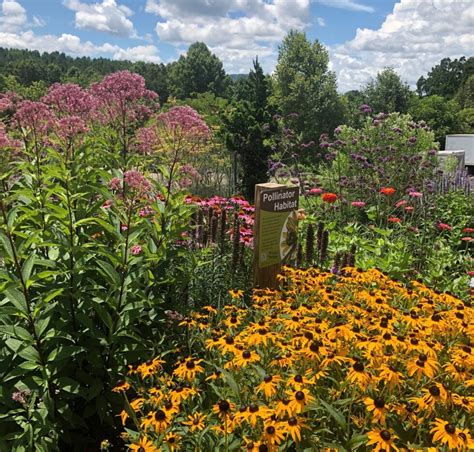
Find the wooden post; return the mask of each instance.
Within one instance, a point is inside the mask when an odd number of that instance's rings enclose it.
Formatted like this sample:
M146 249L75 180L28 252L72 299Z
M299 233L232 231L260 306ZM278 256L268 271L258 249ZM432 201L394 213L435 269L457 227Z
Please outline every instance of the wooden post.
M272 183L265 183L255 185L255 211L254 234L254 287L265 288L278 288L277 276L283 264L292 259L297 247L297 215L299 192L299 187Z

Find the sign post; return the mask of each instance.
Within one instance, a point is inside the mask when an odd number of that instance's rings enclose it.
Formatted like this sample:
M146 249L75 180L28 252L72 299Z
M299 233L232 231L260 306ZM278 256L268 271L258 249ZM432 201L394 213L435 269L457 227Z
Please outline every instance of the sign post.
M254 234L254 286L262 288L278 288L277 276L282 266L293 258L297 248L297 215L299 196L299 187L272 183L265 183L255 185L255 211Z

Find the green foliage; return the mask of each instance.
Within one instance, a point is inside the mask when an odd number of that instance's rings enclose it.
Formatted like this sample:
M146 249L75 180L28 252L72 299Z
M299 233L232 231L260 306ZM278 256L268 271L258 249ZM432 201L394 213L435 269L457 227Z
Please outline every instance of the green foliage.
M270 119L267 103L269 94L269 90L267 80L257 59L248 78L244 81L247 100L236 101L229 110L225 118L225 138L228 149L236 152L240 158L240 162L242 169L241 185L244 195L249 199L253 199L255 184L267 181L268 158L270 154L270 147L266 141L266 128Z
M438 65L434 66L428 74L426 78L422 76L417 82L417 91L420 96L427 95L438 95L449 98L453 98L463 83L470 75L474 73L474 56L467 59L464 56L458 59L443 58Z
M438 95L434 95L421 98L414 98L410 105L409 112L416 121L424 120L434 132L436 140L441 143L444 149L445 136L448 134L463 132L463 125L459 116L460 108L458 103L454 100L448 100Z
M272 82L272 97L271 102L282 115L286 116L292 113L298 113L298 117L295 121L294 128L295 132L302 135L302 140L306 142L317 141L321 133L331 130L342 121L343 110L337 94L335 73L328 70L329 58L327 50L319 41L310 42L303 32L291 31L284 39L279 49L278 61Z
M459 89L455 97L458 102L462 108L474 108L474 73L466 79Z
M186 56L182 55L176 62L170 64L168 74L168 79L170 94L175 97L182 99L190 97L197 93L211 92L217 96L224 96L231 81L225 74L222 63L216 55L211 53L206 45L201 42L196 42L189 47Z
M388 113L392 112L407 113L410 100L413 95L408 85L402 82L400 76L391 68L385 68L382 72L378 73L375 79L368 83L363 92L366 104L370 105L374 112L383 112Z

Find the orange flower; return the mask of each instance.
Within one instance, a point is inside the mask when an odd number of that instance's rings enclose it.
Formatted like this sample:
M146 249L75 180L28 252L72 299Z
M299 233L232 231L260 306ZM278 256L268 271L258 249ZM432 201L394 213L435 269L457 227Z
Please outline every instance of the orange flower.
M390 187L382 187L380 191L380 193L381 193L387 196L392 196L394 194L396 190L394 188Z
M334 193L326 192L328 193L324 193L322 196L323 201L329 203L335 203L338 198L336 194Z
M397 217L389 217L388 220L391 223L399 223L402 221Z

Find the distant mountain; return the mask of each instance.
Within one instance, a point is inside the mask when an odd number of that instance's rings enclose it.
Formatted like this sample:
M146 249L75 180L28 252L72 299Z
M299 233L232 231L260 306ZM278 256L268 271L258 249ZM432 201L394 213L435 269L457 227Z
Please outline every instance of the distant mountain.
M249 75L247 74L229 74L229 75L233 81L238 81L236 80L248 78Z

